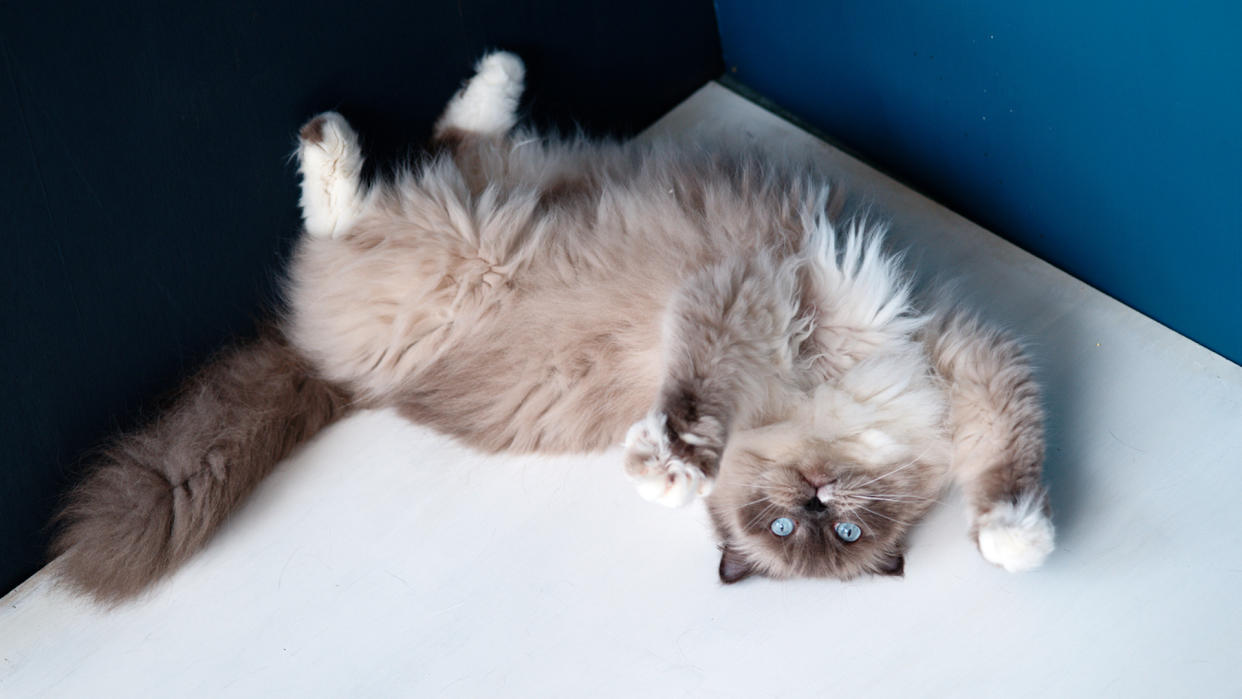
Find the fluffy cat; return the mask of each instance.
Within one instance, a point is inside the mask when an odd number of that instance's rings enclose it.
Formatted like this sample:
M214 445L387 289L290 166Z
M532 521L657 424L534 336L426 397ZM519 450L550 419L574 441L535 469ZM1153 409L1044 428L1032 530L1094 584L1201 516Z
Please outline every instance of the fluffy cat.
M299 153L305 230L288 274L286 315L267 336L222 353L199 374L159 420L115 442L69 497L54 550L64 580L104 602L132 597L195 552L258 481L298 444L351 409L387 407L486 451L583 452L625 443L624 467L643 497L672 506L704 496L722 547L719 577L729 584L750 575L850 577L903 572L903 539L951 481L968 493L972 532L985 559L1013 571L1038 567L1054 544L1042 480L1042 407L1030 367L1016 341L949 307L920 310L895 258L884 251L879 232L862 223L834 224L828 187L812 175L747 156L683 147L554 140L515 127L524 65L510 53L492 53L450 102L436 127L432 157L391 181L364 186L357 137L339 114L323 113L301 129Z

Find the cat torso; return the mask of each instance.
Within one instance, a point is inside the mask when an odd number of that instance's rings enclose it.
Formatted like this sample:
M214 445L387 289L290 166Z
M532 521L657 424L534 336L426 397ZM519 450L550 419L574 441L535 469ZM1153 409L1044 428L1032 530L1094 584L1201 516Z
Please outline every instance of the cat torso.
M864 222L834 223L826 185L806 168L694 145L559 141L514 128L524 68L511 53L482 58L477 73L450 102L435 130L438 154L393 181L362 187L356 137L339 115L325 113L302 131L303 212L307 231L289 276L287 335L327 379L347 385L363 404L390 407L483 449L550 452L594 450L625 441L625 470L646 498L676 506L704 494L722 544L721 578L729 583L752 573L849 577L867 573L898 574L906 535L954 475L972 498L971 522L986 557L1013 570L1037 565L1052 546L1046 496L1038 480L1043 454L1039 393L1018 343L951 307L930 314L915 307L907 276L881 243L882 231Z
M453 159L442 155L384 189L368 193L364 210L344 238L305 237L290 273L290 336L332 379L346 383L379 405L394 405L417 421L431 423L481 448L553 451L593 450L620 443L626 429L650 408L662 381L661 333L669 302L679 287L696 271L730 257L770 256L776 263L801 253L805 233L798 206L814 206L811 183L764 172L755 159L706 155L672 147L548 141L516 137L517 146L499 142L484 146L480 171L464 173ZM471 186L471 177L484 176L486 184Z
M542 138L514 127L525 68L515 55L493 52L450 102L435 130L436 155L393 180L363 186L358 138L340 115L326 112L303 126L298 154L305 230L286 278L287 315L268 337L223 353L194 378L162 418L118 440L68 500L56 549L72 585L110 601L135 595L197 550L281 457L354 406L390 408L483 450L584 452L624 443L624 469L644 498L679 506L703 495L722 550L718 577L727 584L752 575L838 577L901 574L906 537L952 477L965 491L973 534L985 559L1013 571L1034 568L1052 549L1053 532L1042 483L1043 413L1032 370L1017 342L943 300L935 313L915 308L907 277L873 225L836 222L826 184L795 164L684 144L627 144Z

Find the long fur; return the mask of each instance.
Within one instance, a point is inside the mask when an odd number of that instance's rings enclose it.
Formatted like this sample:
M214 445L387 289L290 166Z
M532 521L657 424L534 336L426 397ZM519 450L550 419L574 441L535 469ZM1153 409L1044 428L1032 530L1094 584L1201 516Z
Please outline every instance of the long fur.
M52 551L60 556L60 575L70 586L109 603L137 594L198 551L238 505L273 467L299 444L347 412L344 392L315 376L309 367L274 330L253 342L223 351L184 386L170 408L147 426L116 441L103 452L79 486L73 490L59 518L61 526Z
M359 405L390 408L483 450L562 452L598 450L625 441L625 469L644 497L672 506L705 496L722 546L720 578L901 574L905 536L953 479L970 494L972 531L986 559L1013 571L1037 566L1052 548L1052 530L1042 483L1042 409L1032 373L1018 343L944 301L942 312L918 308L898 256L886 251L880 226L836 220L840 197L808 168L771 164L757 156L666 142L646 145L549 138L514 126L524 71L516 55L491 53L447 106L428 159L392 180L363 185L357 136L339 114L321 114L302 128L299 155L305 232L288 272L282 340L234 351L206 370L169 414L139 434L125 437L74 495L60 542L71 582L107 600L136 593L194 552L278 458L341 412L346 393ZM794 523L777 536L772 525L780 517ZM838 526L854 527L860 536L846 541Z

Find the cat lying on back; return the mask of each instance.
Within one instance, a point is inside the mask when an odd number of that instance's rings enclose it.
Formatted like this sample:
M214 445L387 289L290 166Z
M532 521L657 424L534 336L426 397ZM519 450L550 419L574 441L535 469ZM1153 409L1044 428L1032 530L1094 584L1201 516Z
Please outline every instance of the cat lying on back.
M299 443L353 408L388 407L485 451L583 452L625 444L624 467L643 497L673 506L704 496L722 546L719 578L732 583L749 575L850 577L903 572L903 539L952 480L968 494L972 531L985 558L1013 572L1039 566L1054 544L1041 472L1043 441L1039 390L1016 341L952 308L917 309L905 276L864 224L833 225L826 183L760 159L688 148L553 140L514 127L524 68L514 55L496 52L480 60L476 74L450 102L435 131L434 156L392 181L363 186L358 138L339 114L321 114L301 129L300 164L305 232L288 273L286 317L259 341L223 352L195 378L160 420L115 442L69 498L55 549L63 578L101 600L120 600L140 591L195 552L259 480Z

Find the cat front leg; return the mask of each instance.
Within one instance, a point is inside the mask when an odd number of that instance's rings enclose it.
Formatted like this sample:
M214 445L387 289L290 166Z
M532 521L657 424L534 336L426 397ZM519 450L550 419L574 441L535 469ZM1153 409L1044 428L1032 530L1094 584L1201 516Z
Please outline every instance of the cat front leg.
M949 382L953 436L953 469L969 500L972 533L985 559L1013 573L1039 567L1055 546L1048 496L1041 479L1044 456L1044 416L1039 388L1019 343L996 329L985 327L976 319L960 315L940 317L929 331L929 347L938 371Z
M630 428L626 437L625 469L643 499L674 507L686 505L696 497L709 494L715 479L726 436L726 426L719 417L699 414L700 406L690 393L679 398L661 402L660 406Z
M711 491L731 428L744 425L767 405L772 396L793 383L794 358L805 327L797 312L798 284L792 267L765 254L759 252L745 258L731 258L704 268L684 283L667 306L663 330L664 377L658 398L648 415L630 428L626 441L625 469L644 498L671 506L681 506Z

